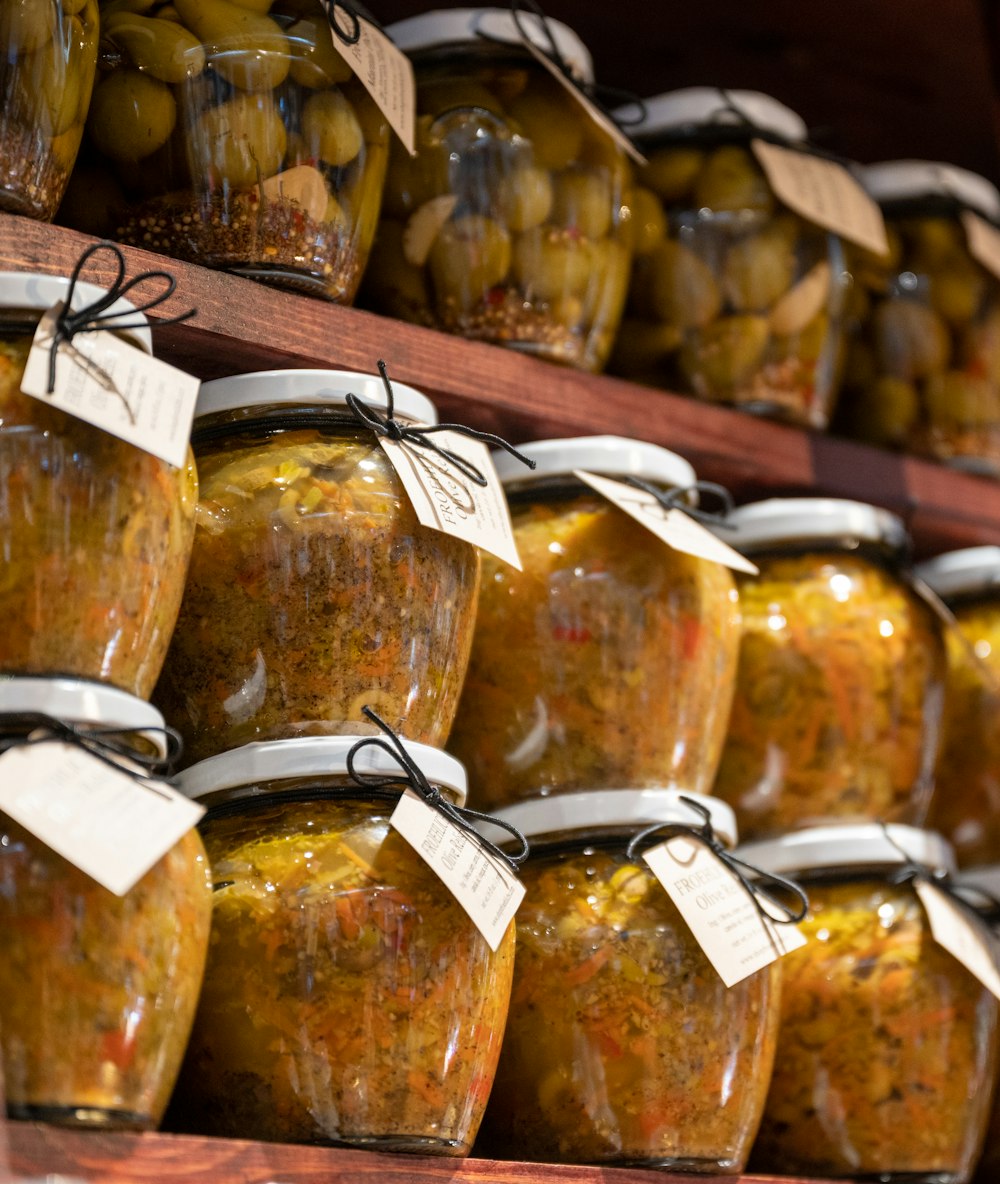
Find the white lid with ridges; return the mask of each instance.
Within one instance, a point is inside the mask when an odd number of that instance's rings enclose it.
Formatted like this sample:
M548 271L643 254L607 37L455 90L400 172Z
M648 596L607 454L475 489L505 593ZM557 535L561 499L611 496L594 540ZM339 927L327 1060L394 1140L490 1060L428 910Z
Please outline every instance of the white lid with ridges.
M689 87L643 99L645 114L641 123L630 127L631 134L638 139L653 139L663 134L689 131L704 125L743 128L748 124L794 143L804 142L808 135L806 124L796 113L772 97L752 90L732 90L714 87ZM624 117L635 109L627 106L617 113Z
M742 844L738 852L740 858L765 871L784 875L814 871L891 868L906 863L908 859L934 872L945 871L953 874L956 865L953 851L949 843L937 833L899 824L862 823L816 827L790 833L778 838Z
M198 799L219 791L241 789L264 783L273 783L306 777L340 777L347 774L347 755L359 741L372 739L375 733L350 735L304 737L252 743L206 759L190 767L176 778L177 788L191 798ZM460 761L439 749L413 741L403 740L405 750L431 784L451 791L451 798L457 805L464 805L467 795L467 775ZM379 746L367 744L355 755L354 766L359 773L406 776L398 762Z
M1000 546L989 545L951 551L917 565L915 575L929 585L936 594L946 600L951 597L993 590L1000 588Z
M861 167L858 173L859 179L872 198L881 203L928 196L951 198L978 211L994 221L1000 221L1000 192L990 181L976 173L947 163L916 160L898 160L877 163Z
M504 483L522 485L553 477L570 477L577 469L612 478L631 476L669 487L688 487L696 481L695 469L684 458L659 446L623 437L604 435L537 441L518 445L519 452L536 462L536 468L531 472L515 458L499 450L492 455L498 474Z
M388 405L384 383L379 375L339 370L290 369L256 372L201 383L196 410L196 418L218 413L257 407L304 406L339 408L346 405L347 394L353 393L364 403L384 413ZM438 422L435 406L427 397L414 388L392 381L395 418L413 423L434 424Z
M66 277L26 272L0 272L0 308L44 311L65 301L71 281ZM121 334L147 353L152 354L152 340L147 318L124 298L120 298L102 312L102 316L113 314L139 327L124 330ZM73 291L72 309L76 311L107 296L106 289L78 280ZM101 323L107 331L116 331L114 321Z
M772 498L738 507L728 516L724 525L713 526L714 530L737 550L796 542L852 540L885 544L894 549L904 548L909 538L901 519L887 510L864 503L841 499L821 498Z

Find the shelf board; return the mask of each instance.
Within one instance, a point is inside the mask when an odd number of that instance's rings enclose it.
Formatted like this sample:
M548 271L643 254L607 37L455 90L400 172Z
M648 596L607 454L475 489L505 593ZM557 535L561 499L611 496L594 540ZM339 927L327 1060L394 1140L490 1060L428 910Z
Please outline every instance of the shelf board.
M277 1180L282 1184L691 1184L692 1177L647 1170L535 1164L519 1162L392 1155L343 1149L152 1133L138 1134L76 1131L30 1123L7 1123L12 1171L29 1175L68 1175L103 1184L260 1184ZM772 1176L697 1176L705 1184L780 1184ZM0 1178L4 1164L0 1153ZM783 1184L797 1184L785 1177ZM819 1184L802 1180L798 1184Z
M152 319L196 307L197 317L178 325L163 325L155 335L158 354L206 379L263 368L315 366L374 371L377 359L385 358L391 377L423 390L435 400L443 417L498 432L515 442L541 437L607 432L638 437L675 449L691 460L701 478L725 482L741 500L778 493L818 493L873 502L901 514L914 534L920 555L965 545L1000 542L1000 483L840 439L780 425L738 412L610 377L583 374L495 346L463 340L356 309L340 307L136 249L124 248L130 273L165 266L178 280L176 296L151 314ZM0 268L68 274L90 239L76 232L8 215L0 215ZM112 281L112 268L99 256L84 278L100 283Z

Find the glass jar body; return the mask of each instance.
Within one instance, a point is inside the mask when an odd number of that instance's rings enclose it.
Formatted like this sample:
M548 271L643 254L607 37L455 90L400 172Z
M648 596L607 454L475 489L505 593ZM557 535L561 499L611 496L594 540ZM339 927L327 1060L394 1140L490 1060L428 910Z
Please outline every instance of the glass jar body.
M467 543L419 524L405 491L373 433L329 414L315 420L315 409L303 409L303 428L268 429L266 417L205 445L196 443L202 482L196 537L181 613L156 699L167 718L185 736L192 761L254 740L335 729L344 722L363 720L360 709L367 704L406 739L442 744L450 729L471 647L479 582L479 552Z
M282 801L279 793L269 800L258 798L238 814L205 820L203 828L216 882L213 931L204 989L174 1108L182 1128L232 1137L330 1143L446 1155L469 1153L493 1080L508 1005L514 961L513 923L495 954L428 866L388 824L394 803L332 798ZM295 796L300 799L311 784L303 779Z
M594 788L678 787L699 792L710 791L723 742L735 675L741 623L733 575L721 566L673 551L597 493L577 487L563 496L540 493L511 501L514 532L523 572L486 558L472 658L450 747L466 763L480 803L493 808L531 797Z
M900 575L874 552L839 550L827 543L808 550L752 554L761 574L741 581L743 628L736 692L715 792L737 810L743 838L759 837L828 822L876 820L921 824L929 807L942 707L945 658L940 624L932 609L907 586Z
M0 61L0 210L48 221L53 220L63 195L79 149L94 82L98 52L98 0L38 0L34 3L9 3L0 10L0 42L5 52Z
M219 0L183 0L170 15L126 13L112 3L103 5L102 40L107 47L88 118L89 143L122 189L113 238L208 266L223 268L348 304L353 300L377 224L388 149L388 124L339 51L320 0L282 0L237 10Z
M0 673L24 675L65 675L107 682L141 698L148 698L159 675L179 609L194 534L198 484L192 453L180 470L140 449L19 391L34 327L29 313L24 333L0 332L0 525L4 540L4 561L0 573Z
M4 937L4 956L0 961L0 1008L4 1021L1 1037L9 1115L65 1125L150 1129L158 1126L177 1076L195 1012L208 946L212 901L210 868L201 839L190 831L122 898L112 894L5 816L0 816L0 920Z
M1000 283L970 256L960 215L961 209L952 200L928 199L885 206L891 251L887 258L859 255L852 262L854 285L850 301L850 342L845 379L843 428L862 440L934 458L956 467L992 475L1000 474Z
M846 883L809 883L810 915L800 926L808 944L782 958L781 1024L771 1087L753 1158L754 1170L801 1175L959 1184L969 1178L985 1132L997 1062L997 1001L960 963L934 942L923 909L911 886L892 884L876 874Z
M1000 730L996 727L1000 714L1000 599L991 594L978 601L969 600L953 607L958 628L947 633L948 673L946 683L942 746L936 769L936 785L927 826L942 833L954 847L960 867L990 864L1000 861Z
M761 1115L777 1036L778 1002L776 967L767 967L727 990L670 900L644 863L627 859L622 838L616 846L578 846L557 853L539 852L521 869L527 893L517 917L518 945L514 989L497 1079L487 1112L484 1140L486 1150L538 1161L634 1164L705 1173L742 1171Z
M840 239L798 217L780 203L750 149L748 134L709 127L674 141L655 140L645 147L649 163L639 171L631 222L634 254L628 302L610 368L626 377L813 428L826 427L835 403L842 342L843 254Z
M478 44L424 51L416 55L418 153L412 160L399 143L392 145L383 212L361 300L375 310L466 337L484 340L588 371L603 369L620 318L628 280L629 254L622 211L632 189L627 156L526 50L485 40Z

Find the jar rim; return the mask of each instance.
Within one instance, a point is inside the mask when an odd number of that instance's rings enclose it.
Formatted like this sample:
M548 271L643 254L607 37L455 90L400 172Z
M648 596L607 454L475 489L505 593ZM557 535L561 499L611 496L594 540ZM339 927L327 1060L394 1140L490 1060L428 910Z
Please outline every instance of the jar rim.
M961 549L944 553L917 565L914 573L917 578L923 580L937 595L946 600L952 597L995 590L1000 586L1000 546L988 545Z
M388 402L384 384L379 375L347 370L319 369L286 369L251 372L201 383L195 413L196 420L215 414L258 407L307 406L338 408L346 406L347 395L352 393L367 405L383 412L387 410ZM433 425L438 423L437 411L431 400L415 388L393 380L394 414L400 420Z
M64 722L82 726L107 727L132 731L154 746L158 755L165 760L168 753L168 741L164 730L164 716L151 704L116 687L95 681L62 677L0 675L0 715L42 715Z
M882 544L902 554L910 539L901 518L889 511L866 503L834 498L770 498L737 507L727 517L725 523L711 526L714 532L739 551L760 549L772 544L827 542L847 539Z
M0 271L0 308L33 310L43 312L64 301L70 286L70 279L64 276L30 272ZM102 313L102 317L112 316L127 317L134 327L117 330L114 321L102 321L102 328L112 332L119 332L147 354L153 355L152 339L147 317L125 298L119 298ZM99 286L78 280L73 290L72 309L78 310L107 296L107 290Z
M878 202L888 202L919 197L946 197L973 208L993 221L1000 221L1000 190L984 177L969 170L943 162L904 159L880 162L859 167L859 179L870 196Z
M515 486L521 489L555 476L571 477L576 470L590 471L609 477L631 476L672 487L687 487L695 484L696 476L693 466L681 456L657 445L615 435L603 435L540 440L518 445L519 452L536 462L536 468L528 473L519 460L500 450L493 453L493 459L499 478L508 489Z
M658 823L700 827L705 820L681 799L689 798L708 810L715 836L728 847L734 846L738 838L736 816L731 807L721 799L697 793L664 788L630 789L625 788L586 791L549 795L516 803L493 812L493 816L514 825L528 840L538 840L546 836L595 833L603 829L620 831L628 828L636 832ZM509 832L482 822L477 828L483 836L501 847L510 840Z
M498 40L517 46L522 44L522 36L510 9L482 7L430 11L390 24L385 31L399 49L408 54L449 45L482 44L484 38ZM545 28L550 32L561 56L576 76L587 82L594 82L593 60L586 46L576 33L564 23L551 17L545 18L544 28L538 15L529 11L521 11L519 17L532 45L546 53L551 49Z
M183 794L196 800L223 790L241 789L261 782L276 783L311 776L332 776L347 775L347 755L359 741L375 739L378 733L367 732L348 735L304 737L253 742L202 760L175 776L174 785ZM464 806L467 796L467 774L461 762L442 750L426 744L402 739L403 747L431 784L451 791L456 805ZM382 748L369 744L357 752L353 765L358 772L383 776L397 774L403 780L405 775L398 762Z
M850 869L862 871L886 870L905 865L909 860L933 872L954 873L957 867L952 846L939 833L901 824L858 823L817 826L789 833L779 837L743 843L738 849L737 856L763 871L780 874L795 874Z
M808 138L808 130L804 121L797 113L767 94L752 90L696 86L679 89L643 99L644 115L641 122L631 127L631 134L638 139L647 139L670 132L689 132L703 125L743 127L748 123L763 132L773 134L793 144L804 144ZM626 105L616 115L627 115L633 108Z

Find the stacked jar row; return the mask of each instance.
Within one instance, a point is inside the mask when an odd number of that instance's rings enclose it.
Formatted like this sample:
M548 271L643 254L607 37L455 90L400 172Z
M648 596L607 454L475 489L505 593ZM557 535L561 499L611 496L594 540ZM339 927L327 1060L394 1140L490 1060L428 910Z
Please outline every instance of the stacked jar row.
M974 244L1000 221L1000 197L989 181L947 165L899 162L862 168L857 175L888 217L888 248L882 256L851 246L780 199L759 155L761 142L810 157L806 126L783 105L755 92L695 88L650 98L633 133L649 162L634 168L618 138L580 98L594 83L590 54L569 28L534 14L484 9L429 12L387 30L417 71L415 155L408 154L359 77L353 38L378 36L370 26L328 18L320 0L210 1L122 0L22 0L0 24L6 59L0 66L0 207L52 219L69 182L59 219L78 229L347 303L355 300L379 312L588 370L609 368L625 377L809 426L836 430L989 474L1000 468L1000 366L996 261ZM547 54L556 77L531 54Z
M502 459L524 574L487 562L475 634L479 560L472 548L419 526L369 427L362 427L345 400L348 391L385 413L385 392L374 379L303 371L236 378L204 386L195 437L202 484L185 604L156 698L201 758L182 783L211 807L203 826L212 866L215 935L176 1114L229 1133L467 1152L489 1095L512 982L512 1007L487 1134L539 1157L652 1162L697 1170L740 1171L762 1112L773 1048L782 1047L772 966L727 992L629 842L649 825L694 825L699 817L676 791L710 791L724 741L730 695L743 692L739 597L732 575L716 563L667 548L579 477L582 471L671 491L672 508L693 507L694 472L680 457L635 442L605 439L540 443L528 449L539 465L528 481ZM443 744L457 708L453 747L472 768L473 806L524 800L539 852L524 872L530 894L517 924L525 954L513 965L513 928L494 952L388 826L386 801L352 781L346 756L365 735L359 709L368 704L409 740ZM874 731L892 730L904 764L934 759L927 736L942 655L932 612L874 560L850 569L854 551L902 543L899 524L866 506L755 506L735 514L735 542L786 544L848 569L822 572L835 602L877 603L864 653L899 632L920 655L895 714L871 710ZM46 456L24 469L20 441L35 434L42 449L67 441L87 455L86 429L18 393L23 358L11 352L5 488L24 495L27 521L67 520L63 471ZM100 924L45 961L19 906L63 916L51 893L77 900L76 916L105 919L57 858L40 907L12 878L12 950L44 976L77 959L113 963L105 949L153 947ZM130 1105L105 1091L45 1097L50 1084L9 1070L12 1113L74 1121L155 1124L176 1065L162 1065L155 1100ZM943 1034L979 1097L988 1097L994 1019L988 998L945 962L934 970L959 1000ZM919 820L927 787L906 801L891 775L854 788L851 771L823 809L796 822L880 816ZM186 913L188 990L162 979L160 991L188 1005L170 1034L176 1063L194 1005L207 931L207 864L199 854L198 927ZM13 679L10 716L39 714L142 733L158 725L138 708L112 718L87 704L31 700L34 689ZM100 1047L79 1050L84 1081L113 1080L146 1064L134 1038L102 1019ZM48 625L60 648L30 667L11 660L9 673L116 681L89 657L67 671L78 629L55 614ZM961 1179L977 1146L973 1109L955 1118L933 1164ZM451 757L409 744L431 781L461 800L465 774ZM126 561L118 546L143 524L133 507L85 558L101 570ZM829 713L819 751L843 752L870 735ZM149 617L147 608L102 614L115 653ZM537 1024L558 999L580 998L587 1040L564 1007L565 1027ZM434 411L417 392L395 388L400 419L430 420ZM31 1026L2 1008L4 1033L23 1065ZM735 843L735 826L723 803L701 800L722 843ZM13 302L30 324L57 295L19 292ZM119 483L96 459L90 513ZM604 1066L606 1097L594 1099L578 1059ZM923 952L919 912L898 906L908 942ZM158 921L167 905L141 887L130 899ZM79 560L79 547L50 545L49 571ZM38 843L18 833L14 848L21 863L37 861ZM926 843L913 856L938 867L948 858ZM108 974L118 992L137 972L128 965ZM49 1032L40 1065L63 1065ZM35 593L36 606L62 591L55 580ZM13 977L7 991L23 1004L26 978ZM41 565L10 568L17 587ZM943 1092L935 1101L953 1117L957 1100ZM53 988L43 980L29 988L32 1002ZM899 863L882 844L875 867ZM37 536L17 555L41 555ZM4 726L17 746L26 729Z

